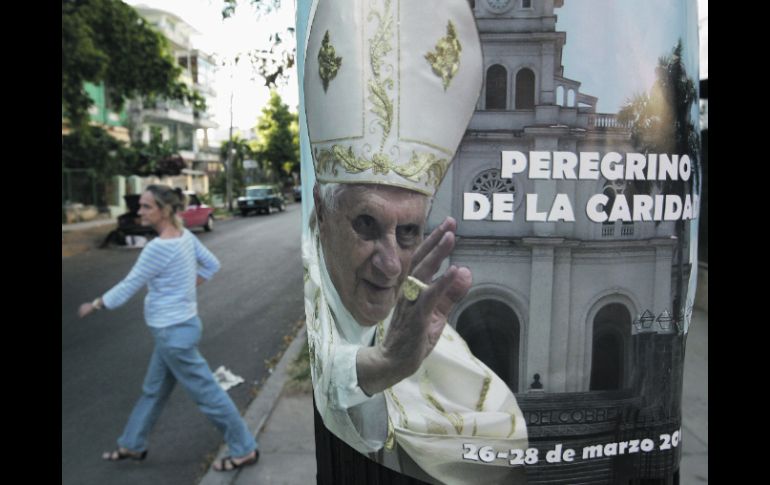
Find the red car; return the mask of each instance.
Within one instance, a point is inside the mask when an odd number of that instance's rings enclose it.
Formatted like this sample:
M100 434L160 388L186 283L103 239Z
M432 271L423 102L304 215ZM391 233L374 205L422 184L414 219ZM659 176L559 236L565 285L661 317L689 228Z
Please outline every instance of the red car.
M185 226L189 229L202 226L205 231L212 231L214 223L214 209L205 204L203 204L194 192L185 191L187 198L187 208L180 215L184 222Z

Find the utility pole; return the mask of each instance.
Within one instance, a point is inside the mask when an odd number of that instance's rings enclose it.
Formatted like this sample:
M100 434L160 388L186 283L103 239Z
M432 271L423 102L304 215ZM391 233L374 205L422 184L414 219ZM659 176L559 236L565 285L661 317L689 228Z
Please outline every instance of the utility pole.
M226 196L228 209L229 213L233 211L232 200L232 188L233 176L232 172L233 160L233 149L232 145L233 133L233 89L231 89L230 98L230 118L229 135L227 147L226 170ZM231 78L232 80L232 73Z
M234 93L233 76L233 72L239 61L239 55L236 55L230 65L230 83L231 81L230 103L229 108L230 112L229 135L227 145L226 168L226 195L228 211L233 212L233 196L232 192L233 178L233 148L232 144L233 138L233 99Z

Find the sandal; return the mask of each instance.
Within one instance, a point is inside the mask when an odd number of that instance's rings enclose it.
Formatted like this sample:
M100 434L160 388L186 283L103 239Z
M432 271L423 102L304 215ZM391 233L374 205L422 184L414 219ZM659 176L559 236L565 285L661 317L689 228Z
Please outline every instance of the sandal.
M147 450L140 452L133 452L123 448L118 448L118 449L108 452L103 453L102 458L108 461L118 461L126 459L130 459L138 461L144 460L147 455Z
M254 450L252 457L248 458L243 461L239 463L235 462L232 456L228 456L220 459L215 462L213 468L217 471L222 472L231 471L243 467L256 464L258 462L260 455L259 450Z

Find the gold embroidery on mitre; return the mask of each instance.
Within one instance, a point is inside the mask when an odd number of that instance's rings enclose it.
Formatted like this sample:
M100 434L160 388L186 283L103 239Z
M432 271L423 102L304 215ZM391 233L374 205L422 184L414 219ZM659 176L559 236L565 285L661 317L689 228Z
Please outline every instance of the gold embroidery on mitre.
M386 0L383 13L372 10L368 15L367 20L377 17L379 24L374 36L370 40L370 63L372 70L373 78L368 85L370 93L369 99L373 104L372 112L380 119L379 123L383 130L380 146L380 153L392 127L393 117L393 103L387 94L387 89L393 89L393 78L387 77L383 79L381 76L382 66L384 58L392 49L390 42L392 35L392 28L393 20L390 10L391 0Z
M322 80L324 91L327 92L329 81L335 78L342 62L342 57L337 57L336 54L335 49L331 44L329 38L329 31L327 30L324 36L318 56L319 66L319 74Z
M434 188L438 187L448 168L449 163L447 159L437 157L431 153L413 152L408 162L400 166L386 155L378 153L373 155L371 159L356 156L352 147L344 147L340 145L334 145L329 149L316 150L317 173L322 174L331 174L337 177L340 166L347 174L358 174L371 169L373 174L387 175L391 170L400 176L412 182L418 183L423 176L427 177L425 184Z
M448 20L447 29L447 35L439 39L435 47L435 51L426 53L425 58L430 63L433 73L442 79L445 92L459 68L460 54L462 47L457 37L454 24Z

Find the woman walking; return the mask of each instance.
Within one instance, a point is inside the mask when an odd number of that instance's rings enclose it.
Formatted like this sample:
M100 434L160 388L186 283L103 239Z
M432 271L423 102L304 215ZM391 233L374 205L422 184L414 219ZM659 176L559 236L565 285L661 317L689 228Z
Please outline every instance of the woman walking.
M196 287L213 276L220 269L219 261L190 231L184 228L178 213L184 209L184 196L181 190L162 185L150 185L141 196L139 213L142 225L151 225L159 235L145 246L138 260L126 278L102 296L79 307L80 318L102 308L113 309L123 304L145 285L149 287L144 306L145 319L154 337L155 346L144 382L142 395L135 406L114 451L103 453L103 459L113 461L126 459L143 460L147 454L147 437L172 391L176 382L180 382L202 411L223 434L231 455L216 462L213 467L219 471L227 471L257 463L259 456L257 444L227 393L218 385L207 363L197 349L201 334L201 322L197 314L197 298Z

